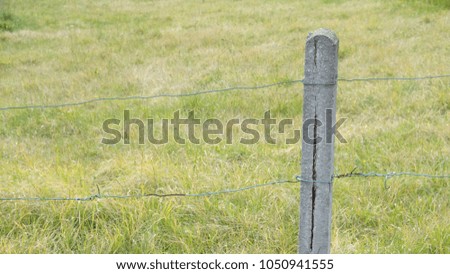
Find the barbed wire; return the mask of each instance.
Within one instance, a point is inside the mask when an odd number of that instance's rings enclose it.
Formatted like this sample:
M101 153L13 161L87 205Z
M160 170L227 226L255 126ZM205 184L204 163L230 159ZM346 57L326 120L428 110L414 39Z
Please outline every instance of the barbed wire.
M70 107L84 105L97 102L106 101L116 101L139 100L147 100L161 98L175 98L195 96L216 93L220 93L233 91L240 90L254 90L263 89L276 86L286 85L290 85L303 82L303 80L288 80L274 83L255 86L237 86L219 89L206 90L202 91L195 91L187 93L162 94L150 95L143 95L120 97L103 97L85 100L83 101L67 103L46 105L30 105L18 106L0 107L0 111L14 110L33 109L46 109L57 108Z
M99 187L97 185L98 193L96 194L84 197L0 197L0 201L41 201L80 201L78 202L93 201L99 199L137 199L153 197L158 198L183 197L207 197L219 195L229 194L246 191L258 188L277 185L288 184L297 184L301 182L305 183L332 183L334 179L337 179L353 177L381 177L385 178L385 187L387 190L386 181L391 178L400 176L421 177L432 179L450 179L450 175L440 175L426 174L411 172L398 172L380 173L374 172L364 173L352 171L348 173L333 175L329 181L322 181L302 179L301 175L295 177L295 179L287 179L279 180L232 189L226 189L210 192L188 193L171 193L167 194L151 193L128 195L107 195L101 194Z
M365 81L363 82L374 81L417 81L430 79L445 78L450 77L450 74L445 74L443 75L434 75L428 76L408 77L379 77L359 78L339 78L338 81L348 82Z
M194 91L186 93L159 94L153 95L117 96L119 97L102 97L84 100L82 101L65 103L44 105L33 105L11 106L0 107L0 111L35 109L50 109L79 106L98 102L111 101L147 100L162 98L177 98L195 96L216 93L221 93L240 90L245 91L264 89L275 86L290 85L301 83L306 84L303 79L297 79L295 80L288 80L267 84L252 86L237 86L225 88L199 91ZM354 82L358 81L362 82L377 81L415 81L450 77L450 74L444 74L442 75L436 75L412 77L378 77L356 78L338 78L337 81L346 82Z
M349 173L334 175L327 181L313 181L304 179L300 176L296 176L294 180L281 180L258 184L235 189L226 189L212 192L192 193L180 193L162 194L154 193L131 195L101 195L99 187L97 194L84 197L10 197L0 197L0 201L90 201L98 199L122 199L152 197L162 198L173 197L203 197L240 192L261 187L291 183L305 182L316 183L331 183L334 179L354 177L383 177L386 190L387 188L387 180L393 177L401 176L422 177L438 179L443 179L450 178L450 175L435 175L410 172L398 172L382 173L372 172L366 173L354 172L354 170ZM298 83L304 83L304 80L288 80L269 84L253 86L237 86L220 89L207 90L201 91L195 91L187 93L162 94L143 96L113 97L102 97L76 102L46 105L36 105L14 106L0 107L0 111L31 109L42 109L57 108L77 106L104 101L146 100L167 97L169 98L195 96L214 93L219 93L240 90L255 90L284 85L290 85ZM450 74L438 75L416 77L384 77L362 78L339 78L336 80L345 82L368 81L412 81L450 77Z
M415 177L424 177L434 179L441 179L450 178L450 175L438 175L424 174L412 172L398 172L380 173L372 172L366 173L354 172L355 170L355 169L349 173L334 176L336 177L334 178L339 178L360 177L383 177L384 179L384 185L385 189L388 189L387 182L390 179L394 177L406 176Z

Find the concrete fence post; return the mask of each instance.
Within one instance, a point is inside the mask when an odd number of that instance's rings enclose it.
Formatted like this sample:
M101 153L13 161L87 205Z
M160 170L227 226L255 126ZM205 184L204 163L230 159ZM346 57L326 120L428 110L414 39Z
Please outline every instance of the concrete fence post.
M300 223L298 252L307 254L330 253L332 194L332 178L334 170L334 126L336 119L336 101L338 66L338 39L334 32L326 29L320 29L309 34L306 42L305 57L304 95L303 108L303 132L302 147L300 205Z

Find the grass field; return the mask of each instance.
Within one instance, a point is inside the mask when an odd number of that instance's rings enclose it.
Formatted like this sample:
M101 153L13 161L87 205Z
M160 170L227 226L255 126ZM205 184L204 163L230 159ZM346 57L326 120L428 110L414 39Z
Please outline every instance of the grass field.
M339 76L345 78L387 76L424 76L450 73L450 1L330 1L226 1L64 0L0 0L0 107L65 103L102 97L179 93L236 86L252 86L302 78L305 40L308 32L323 27L333 29L340 39ZM129 195L147 193L195 193L237 188L280 179L291 179L300 172L301 145L269 144L262 141L254 145L232 144L178 144L172 140L166 145L137 144L137 128L131 133L132 144L103 145L101 139L108 136L102 129L103 121L110 118L123 119L123 110L129 110L134 118L170 119L178 109L184 118L193 109L198 119L262 118L267 109L277 118L293 118L297 128L301 128L302 86L296 83L252 91L239 91L191 97L91 103L83 106L49 109L0 111L0 197L85 197L100 192L106 195ZM0 253L296 253L299 213L299 184L287 184L210 197L186 197L127 199L102 199L88 202L66 201L0 201ZM336 174L356 169L360 172L408 171L431 174L450 174L450 78L432 80L387 82L339 82L337 116L348 118L339 130L348 143L336 143L335 162ZM450 181L425 178L397 177L387 181L389 189L384 189L383 178L349 178L335 180L333 198L332 253L450 253ZM235 131L235 140L246 135Z

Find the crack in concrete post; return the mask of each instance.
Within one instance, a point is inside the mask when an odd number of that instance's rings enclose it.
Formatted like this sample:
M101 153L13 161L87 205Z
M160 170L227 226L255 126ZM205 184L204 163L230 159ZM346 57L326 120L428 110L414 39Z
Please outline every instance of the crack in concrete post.
M316 192L316 186L317 174L316 170L317 150L317 125L318 127L316 109L315 107L314 127L313 132L313 153L312 174L312 185L313 183L312 190L312 200L311 221L311 232L310 247L311 251L313 250L314 230L314 220Z

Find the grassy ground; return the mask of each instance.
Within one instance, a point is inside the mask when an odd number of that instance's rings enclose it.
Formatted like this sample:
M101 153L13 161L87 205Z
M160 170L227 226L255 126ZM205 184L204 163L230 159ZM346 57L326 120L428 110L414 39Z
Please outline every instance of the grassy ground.
M118 1L0 0L0 107L68 102L101 97L174 93L241 85L257 85L303 77L304 44L308 32L323 26L335 30L340 39L339 77L394 76L418 76L450 73L449 39L450 12L447 1L173 1L122 0ZM256 145L224 144L180 145L172 141L165 145L138 145L135 131L130 145L104 145L99 141L108 135L102 131L102 122L109 118L122 118L124 108L130 110L134 118L171 118L177 109L185 117L191 109L199 119L261 118L267 109L277 118L294 118L298 129L301 121L302 85L292 85L247 92L233 92L178 99L170 98L147 101L106 102L58 109L0 111L0 197L67 197L88 196L98 192L121 195L147 193L200 192L239 187L280 179L290 179L300 172L300 145L268 144L261 142ZM261 188L234 194L197 198L154 198L81 202L0 202L0 253L296 253L299 212L299 186L294 184ZM348 142L336 145L335 167L338 174L357 168L361 172L411 171L433 174L448 174L450 149L450 79L438 79L416 82L339 83L338 116L349 118L339 130ZM340 179L334 183L332 253L450 253L450 180L402 177L388 180L389 189L385 191L382 178Z

